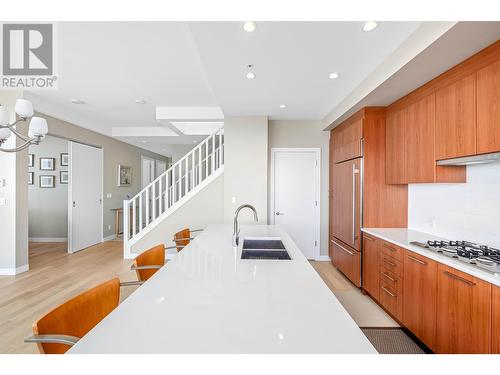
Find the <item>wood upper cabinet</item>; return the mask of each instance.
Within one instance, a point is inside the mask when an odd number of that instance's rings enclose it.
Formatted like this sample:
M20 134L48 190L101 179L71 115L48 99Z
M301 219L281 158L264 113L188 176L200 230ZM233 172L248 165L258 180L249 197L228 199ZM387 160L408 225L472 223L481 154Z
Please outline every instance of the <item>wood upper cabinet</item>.
M438 264L438 270L437 317L436 325L437 329L437 353L491 353L491 301L492 291L491 284L467 274L441 264Z
M363 287L375 300L379 300L379 261L380 241L373 237L363 233L363 260L362 265Z
M388 113L386 119L386 184L406 184L407 182L406 172L407 168L406 161L406 145L405 141L407 136L406 132L407 114L407 110L405 108L392 113Z
M476 72L441 89L436 92L436 158L437 160L476 154Z
M343 123L333 130L332 134L334 139L333 143L334 149L334 162L337 163L362 156L361 140L363 136L363 118L359 118L349 122Z
M406 136L405 140L406 148L406 179L407 183L435 182L435 173L436 163L434 150L435 144L435 95L433 94L418 101L407 108Z
M477 76L477 153L484 153L500 151L500 60L478 71Z
M492 286L492 353L500 354L500 286Z
M436 335L437 291L437 274L438 264L431 260L418 254L405 250L404 257L403 318L403 322L405 326L432 350L436 352Z

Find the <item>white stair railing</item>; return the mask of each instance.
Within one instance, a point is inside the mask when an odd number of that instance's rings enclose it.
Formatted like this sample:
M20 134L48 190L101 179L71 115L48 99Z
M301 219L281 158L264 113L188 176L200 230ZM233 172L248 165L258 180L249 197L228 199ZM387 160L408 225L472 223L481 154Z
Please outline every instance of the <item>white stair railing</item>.
M123 213L123 236L125 256L130 255L130 247L140 238L170 212L174 211L181 202L188 199L188 196L194 194L203 183L224 165L224 128L220 128L173 165L129 200L124 200Z

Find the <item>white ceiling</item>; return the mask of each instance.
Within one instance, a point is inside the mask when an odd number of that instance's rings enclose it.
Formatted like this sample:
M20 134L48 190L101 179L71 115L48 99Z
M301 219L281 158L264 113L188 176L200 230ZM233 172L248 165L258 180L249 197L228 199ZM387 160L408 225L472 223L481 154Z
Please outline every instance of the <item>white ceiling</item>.
M220 107L225 116L265 115L273 119L321 119L330 111L408 38L420 26L420 22L381 22L378 28L369 33L361 32L362 22L258 22L255 33L244 33L241 22L109 22L74 23L58 23L58 90L30 92L25 95L32 100L37 110L111 136L114 128L166 127L170 125L156 119L156 107ZM165 144L189 144L200 140L203 136L117 136L119 139L162 154L167 154ZM255 80L245 78L248 63L254 65ZM328 80L328 74L335 71L341 75L337 80ZM71 99L82 99L86 104L72 104ZM135 104L136 99L144 99L146 104ZM279 104L287 104L287 109L280 109Z

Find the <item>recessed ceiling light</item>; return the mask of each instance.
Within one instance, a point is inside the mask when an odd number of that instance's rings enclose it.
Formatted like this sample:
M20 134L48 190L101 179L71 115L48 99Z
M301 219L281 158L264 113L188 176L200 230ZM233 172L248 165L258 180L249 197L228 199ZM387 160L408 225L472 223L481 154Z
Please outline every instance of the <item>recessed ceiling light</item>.
M252 72L248 72L246 75L246 78L249 79L253 79L257 76Z
M148 142L145 140L140 141L144 144L146 144Z
M282 104L279 106L281 109L284 109L288 106L286 104Z
M243 24L243 29L247 32L254 32L256 29L256 23L252 21L248 21Z
M329 74L329 79L337 79L339 76L340 75L336 72L333 72Z
M365 32L369 32L374 30L378 25L379 24L375 21L368 21L364 23L362 30Z
M195 141L194 139L193 143L197 143L196 139Z
M139 99L135 100L135 103L140 104L145 104L146 102L146 100L142 99Z
M71 103L76 104L85 104L85 102L83 100L79 99L71 99Z

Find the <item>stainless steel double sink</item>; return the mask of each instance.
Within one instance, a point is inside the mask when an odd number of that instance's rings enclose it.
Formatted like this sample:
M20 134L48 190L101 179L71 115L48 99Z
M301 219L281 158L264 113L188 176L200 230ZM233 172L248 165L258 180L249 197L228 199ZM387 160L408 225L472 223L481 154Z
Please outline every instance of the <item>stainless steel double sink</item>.
M292 260L286 249L283 243L279 237L246 237L243 241L241 259L256 260Z

